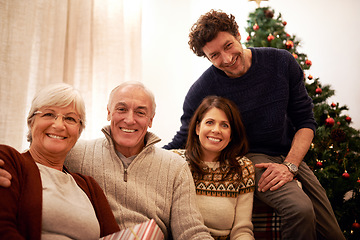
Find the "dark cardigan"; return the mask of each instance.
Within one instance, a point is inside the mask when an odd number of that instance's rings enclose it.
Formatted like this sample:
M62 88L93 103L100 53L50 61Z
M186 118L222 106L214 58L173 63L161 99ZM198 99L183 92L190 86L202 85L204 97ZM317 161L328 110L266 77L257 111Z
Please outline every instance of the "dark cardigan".
M4 169L8 171L12 176L11 187L7 188L0 187L0 239L22 239L41 240L42 212L42 187L40 173L36 164L28 151L22 154L13 148L5 145L0 145L0 159L5 161ZM101 237L120 230L119 229L103 191L93 178L79 174L70 173L73 177L78 185L86 194L89 198L94 208L100 227L100 233Z

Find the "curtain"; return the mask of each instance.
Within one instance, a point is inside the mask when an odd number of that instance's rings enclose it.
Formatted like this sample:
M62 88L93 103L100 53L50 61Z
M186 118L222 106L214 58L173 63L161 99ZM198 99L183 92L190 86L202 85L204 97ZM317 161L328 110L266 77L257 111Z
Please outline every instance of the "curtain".
M87 117L88 121L82 138L93 138L101 136L100 128L106 124L106 106L109 94L112 89L123 81L132 80L142 81L141 66L141 0L34 0L30 1L16 0L0 0L0 144L8 144L21 151L28 147L26 140L27 129L26 120L32 99L37 90L45 85L56 82L64 82L74 85L81 93L85 100Z

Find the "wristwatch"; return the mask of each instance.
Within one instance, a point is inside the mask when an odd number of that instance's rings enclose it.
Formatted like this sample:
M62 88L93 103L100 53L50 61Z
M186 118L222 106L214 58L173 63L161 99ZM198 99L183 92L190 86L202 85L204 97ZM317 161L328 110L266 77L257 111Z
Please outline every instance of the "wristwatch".
M288 167L289 171L293 174L295 175L293 176L297 175L298 171L298 167L294 164L289 162L284 161L283 164Z

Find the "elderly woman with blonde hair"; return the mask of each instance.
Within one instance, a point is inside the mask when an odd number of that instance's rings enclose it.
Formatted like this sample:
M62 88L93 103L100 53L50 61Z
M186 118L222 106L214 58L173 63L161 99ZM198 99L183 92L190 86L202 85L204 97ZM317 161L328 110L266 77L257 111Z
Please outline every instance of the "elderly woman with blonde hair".
M90 177L78 174L70 173L64 165L65 157L75 144L80 136L85 126L85 104L78 91L68 84L59 83L47 86L37 93L33 99L27 120L29 130L28 139L30 146L28 150L22 153L7 145L0 145L0 159L5 161L4 169L12 175L12 182L10 188L0 188L0 239L96 239L119 230L118 226L105 196L98 184Z

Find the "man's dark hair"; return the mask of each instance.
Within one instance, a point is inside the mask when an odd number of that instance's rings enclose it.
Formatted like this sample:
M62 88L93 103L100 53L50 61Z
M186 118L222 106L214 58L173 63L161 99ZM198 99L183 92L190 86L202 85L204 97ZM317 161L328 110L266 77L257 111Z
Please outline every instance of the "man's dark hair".
M227 32L237 38L239 32L238 30L238 26L233 15L229 15L221 11L211 10L209 12L201 16L195 24L191 28L189 36L190 39L188 43L191 49L197 56L204 57L206 56L203 51L203 47L207 44L205 43L212 41L216 37L219 32Z

